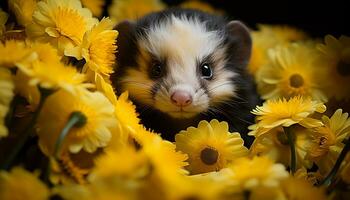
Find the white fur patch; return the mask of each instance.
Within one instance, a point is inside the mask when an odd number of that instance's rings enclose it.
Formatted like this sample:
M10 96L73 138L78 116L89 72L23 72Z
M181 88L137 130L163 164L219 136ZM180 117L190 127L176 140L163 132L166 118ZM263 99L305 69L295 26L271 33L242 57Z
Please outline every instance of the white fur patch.
M139 71L132 69L128 70L125 78L126 86L122 89L127 89L131 95L148 105L152 106L177 118L188 118L207 110L210 105L223 101L234 95L235 88L230 79L236 75L232 71L225 69L226 60L225 59L225 47L220 47L223 38L215 31L208 31L203 23L200 22L195 18L188 19L184 17L179 18L172 16L165 22L150 28L147 32L146 38L140 40L138 44L142 55L138 59ZM165 85L171 86L166 88L163 84L152 101L150 92L153 81L148 78L147 69L147 64L148 60L146 54L150 54L161 60L166 60L167 75L164 79ZM207 81L210 98L200 84L197 73L198 61L201 61L210 54L214 61L213 71L215 79ZM170 99L171 94L177 90L184 90L188 92L192 95L193 101L191 105L181 108L174 105Z

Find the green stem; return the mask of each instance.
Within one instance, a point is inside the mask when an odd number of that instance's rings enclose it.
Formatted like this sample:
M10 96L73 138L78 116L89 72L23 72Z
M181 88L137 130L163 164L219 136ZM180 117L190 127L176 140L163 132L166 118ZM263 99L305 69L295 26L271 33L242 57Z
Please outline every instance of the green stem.
M285 133L288 140L288 141L290 148L291 153L290 156L290 162L291 160L290 166L291 172L293 176L296 171L296 152L295 148L294 137L291 131L290 127L283 127Z
M318 184L319 186L326 185L324 186L329 186L333 181L336 176L337 172L338 172L342 162L345 158L350 149L350 139L348 139L336 162L329 174L327 175L325 179Z
M19 136L20 138L18 142L18 143L15 144L12 151L2 164L0 168L0 169L7 170L10 168L13 163L13 162L18 155L29 138L37 119L42 108L44 104L45 100L52 92L53 91L41 88L40 89L41 95L41 99L38 106L31 119L27 126L24 130L24 133Z
M56 140L54 152L54 156L58 159L60 158L60 153L64 140L68 134L72 127L79 127L85 124L87 119L83 113L77 111L72 113L71 114L65 126L62 130L57 140Z

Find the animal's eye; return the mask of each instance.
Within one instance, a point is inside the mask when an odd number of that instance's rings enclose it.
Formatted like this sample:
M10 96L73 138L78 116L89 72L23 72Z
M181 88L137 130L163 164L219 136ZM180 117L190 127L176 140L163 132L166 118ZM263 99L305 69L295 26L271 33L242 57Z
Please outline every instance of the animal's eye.
M161 63L156 63L154 64L153 65L151 71L151 75L153 78L157 78L161 77L163 70Z
M201 72L202 78L208 79L212 78L212 74L213 76L211 66L207 63L205 63L201 65Z

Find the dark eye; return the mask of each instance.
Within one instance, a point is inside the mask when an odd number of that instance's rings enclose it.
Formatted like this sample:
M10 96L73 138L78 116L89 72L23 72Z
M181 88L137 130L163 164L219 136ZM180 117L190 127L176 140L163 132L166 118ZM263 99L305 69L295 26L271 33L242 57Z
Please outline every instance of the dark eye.
M160 63L156 63L154 64L153 65L151 71L151 76L154 78L159 78L162 74L163 68L162 70L162 65Z
M201 70L202 78L209 79L211 78L213 74L212 75L212 70L209 64L207 63L205 63L201 65Z

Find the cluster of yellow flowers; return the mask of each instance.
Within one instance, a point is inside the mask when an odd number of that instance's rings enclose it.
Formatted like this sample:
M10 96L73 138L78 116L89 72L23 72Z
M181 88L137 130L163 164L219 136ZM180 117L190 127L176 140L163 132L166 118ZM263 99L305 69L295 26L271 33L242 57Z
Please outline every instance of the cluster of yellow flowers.
M252 31L253 41L253 53L248 69L255 78L258 90L265 102L251 112L256 115L256 124L250 126L250 135L256 138L250 149L246 148L239 133L230 133L226 122L215 120L199 122L198 127L190 127L177 134L174 143L162 139L159 135L143 127L133 104L128 98L128 92L117 97L109 80L115 60L117 31L113 30L115 23L125 19L135 19L150 12L167 8L160 0L114 0L108 10L111 18L100 18L105 4L104 0L8 0L9 12L16 18L15 22L9 21L7 12L0 10L0 156L5 158L0 160L0 200L19 199L43 200L58 196L66 200L83 199L177 199L274 199L278 200L319 199L333 199L346 198L350 180L350 127L350 119L347 113L337 107L341 103L346 106L350 97L350 37L342 36L338 39L330 35L326 36L324 42L310 38L303 32L287 26L260 25L256 31ZM180 6L201 9L208 12L223 13L199 1L189 1Z

